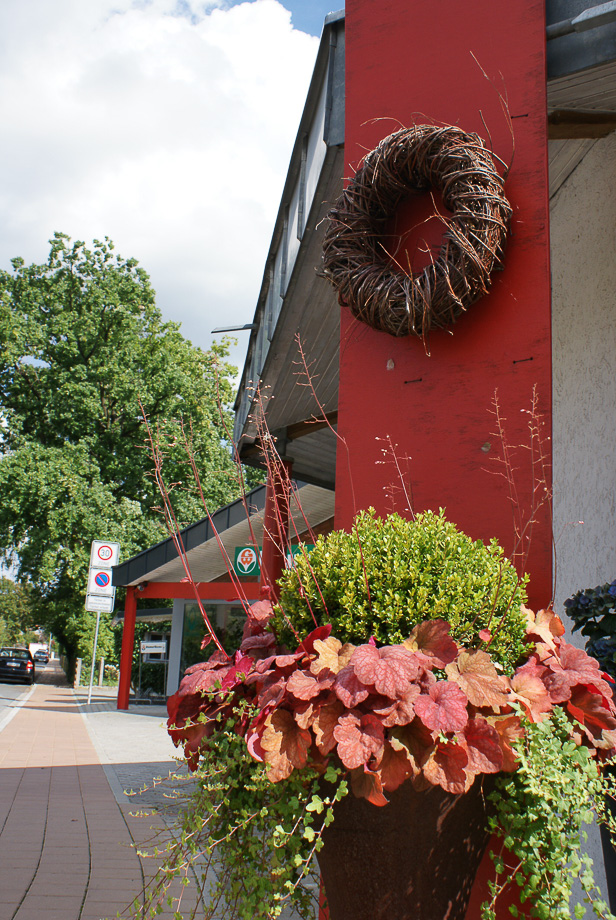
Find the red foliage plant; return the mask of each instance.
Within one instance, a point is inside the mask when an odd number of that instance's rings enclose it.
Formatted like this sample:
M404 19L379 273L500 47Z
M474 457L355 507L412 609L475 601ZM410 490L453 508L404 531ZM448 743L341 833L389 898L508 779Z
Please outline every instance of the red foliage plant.
M454 795L468 791L477 776L516 769L513 741L523 735L522 711L530 722L543 721L557 704L572 720L572 736L602 760L613 754L616 747L616 714L611 689L595 660L563 640L563 623L551 610L527 611L527 657L510 678L499 673L488 652L457 646L444 619L420 623L403 644L377 648L374 644L344 645L331 634L331 626L317 627L292 654L276 647L275 635L267 629L272 605L262 600L250 608L241 646L231 659L217 651L206 661L188 669L177 693L168 700L169 731L176 746L182 744L190 769L197 769L202 748L213 741L220 718L235 718L237 732L244 737L251 757L266 764L268 778L275 784L308 765L322 772L333 757L349 771L353 791L376 805L386 805L386 796L409 778L419 790L436 784ZM249 701L251 715L237 715L239 702Z

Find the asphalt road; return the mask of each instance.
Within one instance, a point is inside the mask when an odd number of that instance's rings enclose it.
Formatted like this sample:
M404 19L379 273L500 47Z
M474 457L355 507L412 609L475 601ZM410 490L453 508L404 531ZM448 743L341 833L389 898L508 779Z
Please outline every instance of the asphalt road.
M21 683L6 681L0 681L0 729L12 715L21 702L28 698L32 691L32 686ZM55 661L48 664L37 663L35 683L65 683L64 676L59 668L59 663Z
M22 698L29 692L30 688L29 686L22 683L0 681L0 709L4 706L9 706L13 702Z

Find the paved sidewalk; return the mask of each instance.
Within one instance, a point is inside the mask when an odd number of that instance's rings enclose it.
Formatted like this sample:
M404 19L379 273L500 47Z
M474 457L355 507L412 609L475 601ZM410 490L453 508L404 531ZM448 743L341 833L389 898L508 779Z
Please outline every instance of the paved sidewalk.
M79 705L79 697L63 681L58 665L42 671L32 694L0 729L0 920L101 920L125 911L135 897L139 898L149 875L156 871L155 860L141 860L134 845L151 840L153 829L164 832L168 822L154 816L132 817L131 811L163 805L167 800L159 788L132 799L124 796L123 788L138 789L175 766L172 760L173 749L163 727L164 711L161 707L134 707L127 713L116 711L114 694L96 692L91 705ZM193 885L186 890L191 900L195 897ZM160 918L174 916L170 910Z

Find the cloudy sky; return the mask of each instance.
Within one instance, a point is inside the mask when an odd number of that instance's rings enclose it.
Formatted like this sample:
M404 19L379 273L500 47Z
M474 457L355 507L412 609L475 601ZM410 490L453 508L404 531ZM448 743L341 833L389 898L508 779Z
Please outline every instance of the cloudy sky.
M181 321L183 333L200 347L208 347L214 326L251 322L291 150L310 79L325 14L343 6L343 0L71 0L2 0L0 7L0 117L4 128L0 156L0 267L10 269L10 257L21 256L28 262L45 262L49 239L56 229L88 242L109 235L121 255L136 257L151 276L164 318ZM233 361L242 365L248 333L241 333Z

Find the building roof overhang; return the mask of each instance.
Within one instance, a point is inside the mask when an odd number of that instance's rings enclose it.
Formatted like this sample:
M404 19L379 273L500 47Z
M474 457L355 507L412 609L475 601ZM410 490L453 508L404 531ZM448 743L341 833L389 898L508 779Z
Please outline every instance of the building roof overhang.
M210 582L228 574L228 559L233 564L235 547L253 544L253 537L260 546L263 536L263 523L266 486L257 486L244 497L225 506L213 514L180 531L181 544L194 582ZM161 583L178 583L186 579L186 572L173 539L170 537L113 568L112 583L117 587ZM334 496L333 492L311 484L296 482L296 488L290 499L291 539L305 532L307 526L316 527L333 517Z

